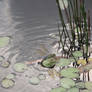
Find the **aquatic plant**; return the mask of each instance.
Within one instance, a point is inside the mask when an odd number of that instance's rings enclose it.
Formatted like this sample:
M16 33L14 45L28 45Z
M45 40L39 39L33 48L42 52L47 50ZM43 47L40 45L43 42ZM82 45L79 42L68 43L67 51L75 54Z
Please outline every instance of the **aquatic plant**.
M90 12L86 13L84 0L67 0L68 6L68 8L66 8L66 5L65 0L56 0L57 5L59 13L61 24L62 25L58 24L58 29L59 33L60 41L59 41L62 47L63 51L68 52L66 53L70 56L72 56L76 59L75 60L77 59L75 58L73 53L74 51L78 51L82 50L82 53L84 54L81 54L83 57L87 61L89 56L88 49L89 45L90 33L90 17L89 13ZM63 3L64 10L64 12L61 8L61 7ZM67 21L69 28L67 28L66 23ZM60 26L62 26L62 29L60 29ZM80 55L80 54L76 54L79 55Z

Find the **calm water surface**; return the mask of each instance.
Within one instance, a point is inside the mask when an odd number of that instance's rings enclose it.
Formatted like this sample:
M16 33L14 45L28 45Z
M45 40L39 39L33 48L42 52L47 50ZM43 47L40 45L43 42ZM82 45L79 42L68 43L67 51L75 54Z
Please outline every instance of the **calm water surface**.
M49 47L48 42L49 41L52 39L48 37L48 34L58 31L57 30L58 12L56 6L55 0L0 0L0 35L7 35L12 36L12 41L13 39L12 46L11 50L18 50L20 56L18 57L18 61L20 61L30 59L30 57L34 57L37 53L35 51L38 47L39 49L40 44L44 44L48 46L46 47ZM91 5L90 0L87 0L87 7L91 9Z

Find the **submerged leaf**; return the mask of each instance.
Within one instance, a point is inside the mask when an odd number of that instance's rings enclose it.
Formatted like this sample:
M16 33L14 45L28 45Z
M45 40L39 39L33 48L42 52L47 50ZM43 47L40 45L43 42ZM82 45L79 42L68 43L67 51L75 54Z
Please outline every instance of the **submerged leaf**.
M27 66L25 64L21 63L16 63L13 68L15 68L13 69L17 72L24 72L27 68Z
M62 87L66 88L70 88L75 86L75 82L71 79L67 78L62 78L60 81Z
M8 45L10 38L8 37L0 37L0 48L5 47L7 45Z
M66 92L66 89L61 87L57 87L59 88L55 88L50 91L51 92Z
M40 79L36 77L32 77L29 81L30 84L34 85L38 85L40 83Z

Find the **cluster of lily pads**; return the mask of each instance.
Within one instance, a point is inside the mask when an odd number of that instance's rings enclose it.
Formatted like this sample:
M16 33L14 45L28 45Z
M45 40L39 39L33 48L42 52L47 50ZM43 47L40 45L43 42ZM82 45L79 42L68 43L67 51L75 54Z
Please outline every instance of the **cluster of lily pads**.
M92 70L92 66L91 62L90 64L87 64L85 59L80 59L84 56L83 55L81 51L77 51L73 52L73 54L74 58L70 57L71 58L58 58L57 60L56 56L51 55L44 59L41 64L46 68L54 68L56 65L56 67L60 67L60 72L59 70L60 76L60 84L61 86L57 88L52 89L50 92L91 92L92 90L91 85L92 87L92 82L88 82L81 80L80 79L80 74L85 72L86 70L86 72L90 71L91 68ZM74 68L73 63L75 62L80 66L75 67ZM90 57L88 60L90 63L92 60ZM82 73L80 69L82 67L83 69ZM75 57L76 59L76 60L74 59ZM76 61L77 59L77 63Z

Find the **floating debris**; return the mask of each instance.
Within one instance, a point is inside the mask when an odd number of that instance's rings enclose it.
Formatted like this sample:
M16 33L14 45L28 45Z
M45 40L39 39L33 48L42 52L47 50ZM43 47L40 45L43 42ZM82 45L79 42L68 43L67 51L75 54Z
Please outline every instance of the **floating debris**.
M40 80L45 80L46 79L46 75L42 74L39 74L38 77Z
M38 85L40 83L40 79L36 77L32 77L29 81L30 84L34 85Z
M67 78L62 78L60 81L62 87L69 89L70 88L75 86L75 82L71 79ZM75 91L74 90L74 92L75 92Z
M10 88L14 86L15 83L16 82L10 79L4 78L1 83L1 86L4 88Z
M25 71L26 69L27 71L27 65L22 63L16 63L13 68L15 71L21 73Z
M8 37L0 37L0 48L7 46L9 44L10 38Z
M57 87L59 88L54 88L49 92L66 92L66 89L62 87Z

